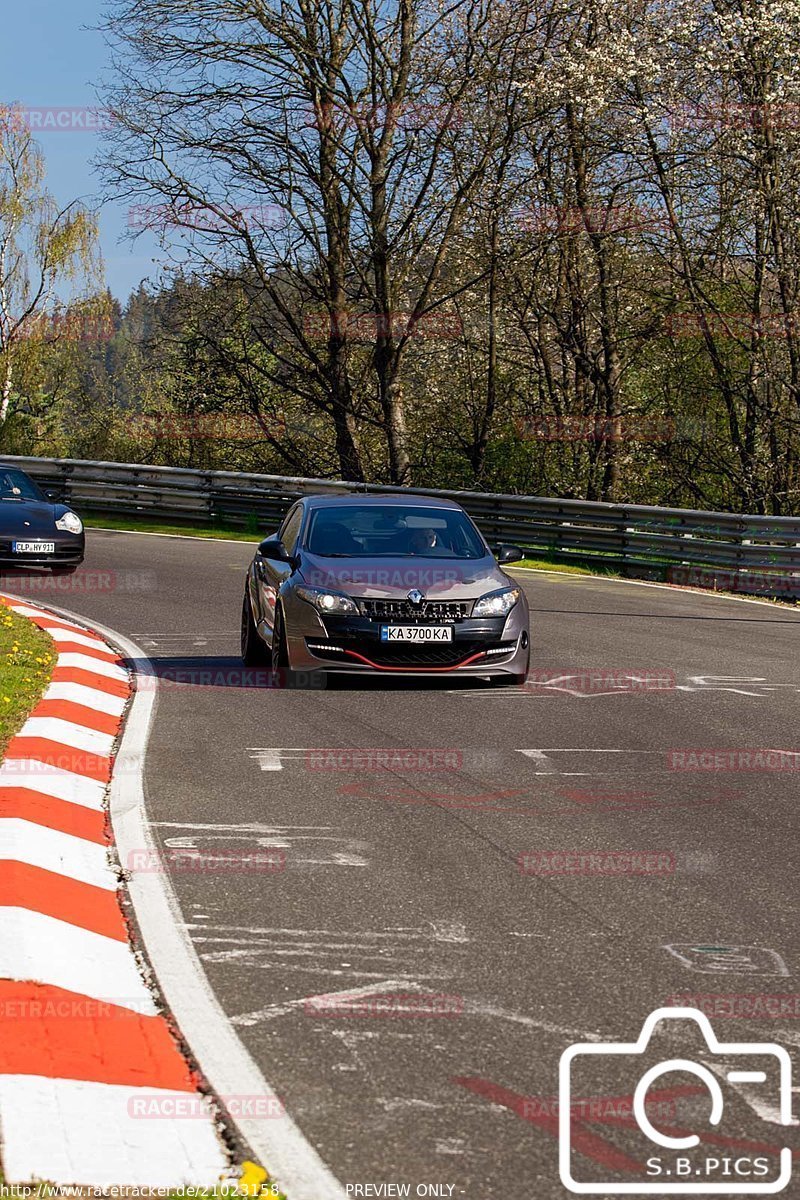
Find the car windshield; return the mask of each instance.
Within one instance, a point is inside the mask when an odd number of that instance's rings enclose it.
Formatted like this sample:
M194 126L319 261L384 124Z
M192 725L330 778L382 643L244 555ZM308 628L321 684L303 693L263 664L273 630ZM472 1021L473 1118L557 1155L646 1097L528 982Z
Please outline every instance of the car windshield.
M330 557L409 557L426 556L450 559L481 559L489 553L472 524L463 512L450 508L394 505L354 505L325 507L313 512L305 547L313 554Z
M0 467L0 501L41 501L45 498L35 483L24 473L18 470Z

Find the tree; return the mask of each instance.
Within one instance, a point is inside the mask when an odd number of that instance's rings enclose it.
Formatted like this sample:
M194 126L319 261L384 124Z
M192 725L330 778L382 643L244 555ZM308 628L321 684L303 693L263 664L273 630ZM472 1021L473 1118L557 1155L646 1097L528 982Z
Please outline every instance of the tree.
M60 283L82 279L95 283L98 267L95 220L82 204L74 202L60 209L44 185L45 163L40 149L28 131L20 109L0 107L0 428L5 423L10 409L17 360L24 344L37 337L57 337L70 327L46 313Z
M107 98L117 120L103 167L115 193L150 200L150 226L174 226L190 232L187 253L196 265L246 278L252 301L252 332L266 350L258 366L269 381L331 418L342 474L360 481L376 430L382 434L387 475L395 484L411 482L411 462L403 369L417 335L437 327L444 338L457 291L448 258L492 157L493 147L481 138L481 153L463 152L474 139L471 119L476 83L487 76L504 36L508 43L519 33L516 19L503 35L490 20L494 0L455 0L447 9L425 0L305 0L291 5L272 0L119 0L108 29L116 51L116 76ZM506 126L499 113L494 123L501 134Z

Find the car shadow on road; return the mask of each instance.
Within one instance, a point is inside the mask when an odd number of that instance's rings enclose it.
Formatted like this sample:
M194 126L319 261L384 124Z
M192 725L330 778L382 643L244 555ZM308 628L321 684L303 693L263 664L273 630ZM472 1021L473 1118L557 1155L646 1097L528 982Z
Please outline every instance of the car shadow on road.
M301 672L273 671L269 666L247 667L237 657L211 656L154 656L143 659L124 659L125 664L137 674L137 691L145 691L151 688L160 692L190 688L233 688L237 689L321 691L326 690L352 690L405 691L440 690L445 687L486 687L486 681L479 677L458 677L448 671L434 677L400 677L392 675L348 675L321 671Z

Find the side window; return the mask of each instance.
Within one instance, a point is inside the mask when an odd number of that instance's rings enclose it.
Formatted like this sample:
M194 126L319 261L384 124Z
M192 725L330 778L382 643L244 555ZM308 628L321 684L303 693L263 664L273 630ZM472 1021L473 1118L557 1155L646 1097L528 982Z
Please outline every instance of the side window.
M304 509L300 506L296 506L288 515L280 531L280 539L289 554L293 554L302 523Z

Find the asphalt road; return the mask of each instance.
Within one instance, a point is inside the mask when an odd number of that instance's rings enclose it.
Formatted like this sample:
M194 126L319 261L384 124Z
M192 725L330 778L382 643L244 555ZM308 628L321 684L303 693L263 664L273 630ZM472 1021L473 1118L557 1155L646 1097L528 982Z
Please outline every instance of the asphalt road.
M368 1184L439 1185L441 1195L527 1200L566 1196L558 1174L555 1119L559 1056L574 1041L633 1042L647 1014L678 996L725 996L748 1012L754 997L784 997L783 1012L714 1020L720 1039L800 1046L796 769L680 770L681 751L795 748L800 682L795 667L799 614L783 608L593 578L520 573L532 608L532 671L549 686L512 689L383 681L328 690L245 687L236 655L244 570L252 551L248 545L91 531L86 568L110 574L103 589L38 595L118 630L142 646L164 678L145 769L149 812L166 853L192 847L207 855L284 851L285 870L176 871L174 881L190 931L221 1004L298 1125L353 1196ZM628 1056L599 1057L576 1091L583 1098L575 1170L580 1177L630 1183L647 1154L623 1110L642 1071ZM800 1133L776 1125L777 1084L737 1084L711 1146L713 1153L770 1154L787 1144L800 1149ZM330 768L306 749L448 749L451 770L429 771L414 761L385 770ZM698 1079L674 1071L664 1086L662 1127L708 1130L708 1101L686 1091ZM362 993L404 996L391 1011L320 1011L309 997ZM609 874L609 852L641 851L646 874ZM671 1057L692 1058L697 1040L676 1030L663 1037ZM570 874L541 874L563 864L542 853L604 854L571 862ZM634 674L641 682L625 685L580 674L590 669Z

